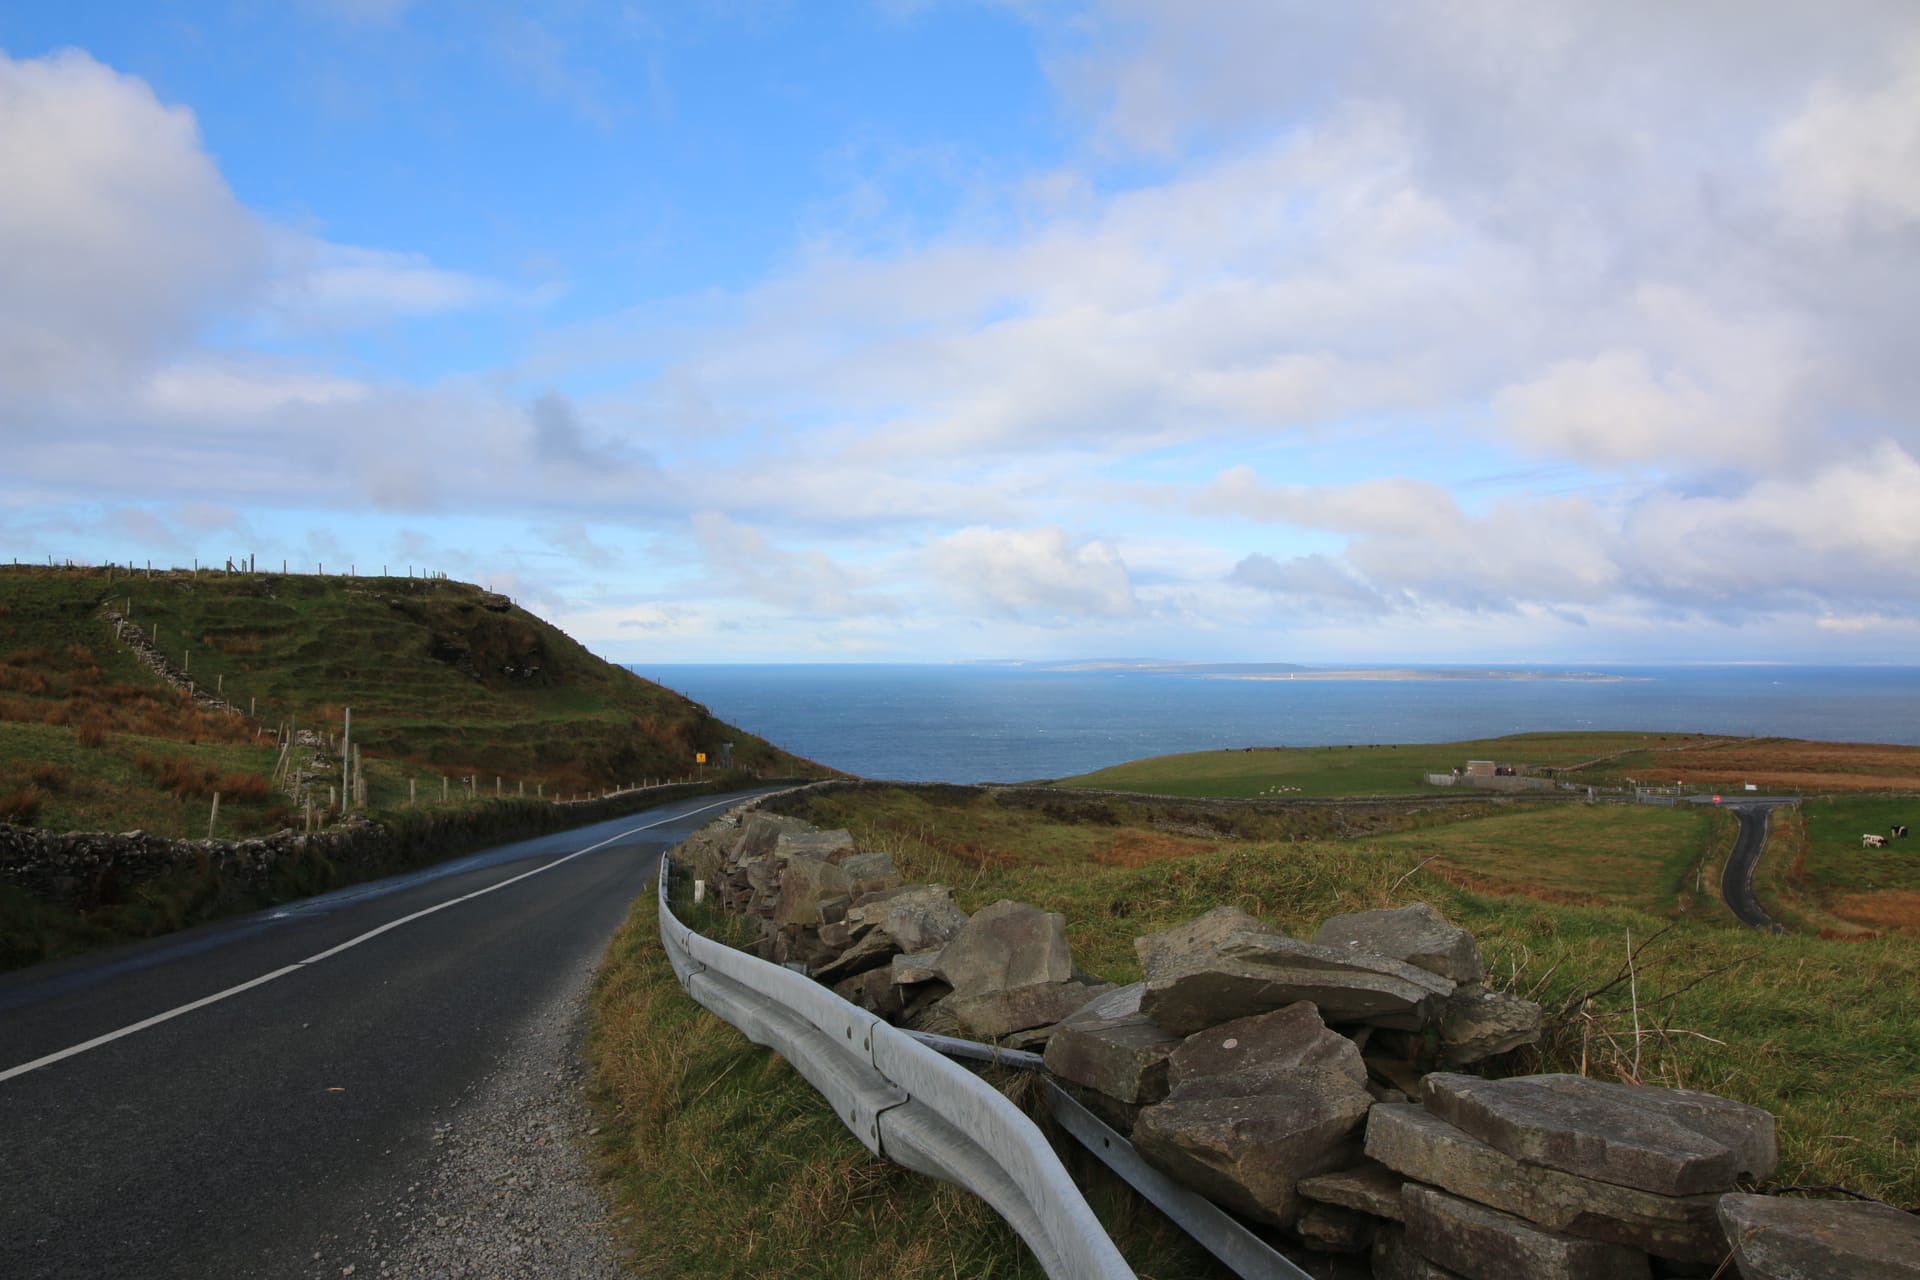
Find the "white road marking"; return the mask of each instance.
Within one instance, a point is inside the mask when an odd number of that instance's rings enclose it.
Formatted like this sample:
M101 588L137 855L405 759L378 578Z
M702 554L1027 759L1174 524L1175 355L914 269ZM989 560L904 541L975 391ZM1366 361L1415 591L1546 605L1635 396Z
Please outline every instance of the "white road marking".
M564 864L634 834L736 803L730 799L621 831L608 838L503 881L391 921L308 958L199 999L37 1059L0 1071L0 1082L73 1057L270 982L337 955L392 930L445 909L484 896Z

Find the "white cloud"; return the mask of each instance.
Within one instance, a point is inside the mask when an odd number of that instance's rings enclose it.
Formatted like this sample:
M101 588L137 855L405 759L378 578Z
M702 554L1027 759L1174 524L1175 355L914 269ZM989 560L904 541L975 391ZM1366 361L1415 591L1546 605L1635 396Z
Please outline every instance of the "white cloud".
M1473 515L1440 494L1375 483L1327 488L1264 485L1248 472L1223 476L1217 491L1234 509L1275 522L1339 532L1348 539L1339 555L1308 554L1281 559L1258 551L1241 561L1228 580L1338 616L1443 610L1519 612L1537 608L1655 613L1753 619L1808 613L1920 617L1920 462L1893 444L1882 444L1867 458L1832 462L1798 477L1767 478L1730 494L1684 494L1655 488L1611 505L1569 495L1503 501Z
M454 311L509 298L508 292L494 283L466 273L436 267L422 254L384 251L331 243L299 233L279 232L274 236L275 277L265 303L282 325L296 331L314 328L355 328L411 317Z
M7 175L0 205L0 423L11 418L18 405L84 388L118 384L154 362L189 346L207 321L253 297L268 270L267 242L256 220L240 205L203 149L192 112L160 103L142 80L117 73L76 50L41 59L15 60L0 52L0 173Z
M737 593L751 600L809 614L846 615L895 612L896 605L890 598L874 590L870 575L847 569L820 550L794 551L778 547L761 531L712 510L694 513L691 527L702 559L725 593Z
M1856 227L1877 231L1893 231L1920 222L1920 38L1911 38L1891 49L1887 74L1875 83L1861 85L1824 78L1813 88L1802 110L1780 127L1772 140L1771 153L1780 170L1780 183L1788 208L1823 232L1844 234Z
M373 391L364 383L295 366L283 361L228 359L177 363L155 370L133 389L132 400L145 412L174 423L236 422L247 428L286 409L348 405L365 401Z
M1075 545L1061 528L996 529L973 525L946 536L925 551L923 559L927 570L964 610L1047 625L1067 625L1079 618L1125 618L1138 611L1128 570L1114 546L1101 540L1091 540Z

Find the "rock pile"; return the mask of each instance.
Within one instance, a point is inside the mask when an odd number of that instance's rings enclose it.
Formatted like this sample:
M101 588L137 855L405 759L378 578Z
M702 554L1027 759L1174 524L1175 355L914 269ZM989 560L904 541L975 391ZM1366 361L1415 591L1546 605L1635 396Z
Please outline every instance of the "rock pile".
M1004 1040L1056 1023L1108 988L1073 969L1062 916L1019 903L998 902L968 918L944 885L903 885L889 854L859 851L847 831L821 831L798 819L756 810L739 823L715 823L684 845L682 854L699 877L712 883L723 908L759 922L761 958L802 968L844 998L901 1025L981 1039Z
M943 885L903 885L888 855L858 852L846 831L818 831L797 819L758 812L709 827L681 850L728 908L759 920L762 956L802 967L846 998L901 1025L1018 1045L1044 1044L1046 1066L1126 1131L1147 1161L1237 1214L1320 1252L1367 1256L1375 1276L1406 1280L1708 1276L1733 1252L1747 1280L1816 1276L1920 1277L1920 1219L1893 1209L1728 1194L1772 1175L1776 1161L1773 1116L1761 1109L1708 1094L1548 1074L1492 1080L1455 1071L1538 1040L1540 1006L1486 986L1475 940L1425 904L1332 917L1306 942L1230 906L1135 941L1144 980L1114 989L1073 968L1061 916L1005 900L966 917Z

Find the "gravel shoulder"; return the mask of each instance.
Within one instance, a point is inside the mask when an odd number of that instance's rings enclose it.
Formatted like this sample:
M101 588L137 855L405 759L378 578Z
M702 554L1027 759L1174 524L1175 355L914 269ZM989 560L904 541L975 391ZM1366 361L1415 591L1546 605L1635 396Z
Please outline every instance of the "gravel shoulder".
M301 1268L313 1277L457 1278L620 1280L627 1275L607 1226L605 1205L583 1153L593 1121L585 1098L586 1068L579 1055L588 993L599 958L594 955L566 975L561 999L521 1029L492 1073L433 1116L425 1167L394 1201L364 1215L351 1234L328 1241Z

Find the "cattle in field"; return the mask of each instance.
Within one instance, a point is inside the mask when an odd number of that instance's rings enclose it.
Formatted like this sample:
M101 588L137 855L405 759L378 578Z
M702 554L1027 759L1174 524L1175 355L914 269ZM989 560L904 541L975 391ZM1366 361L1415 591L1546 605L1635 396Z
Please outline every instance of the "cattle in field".
M1862 848L1879 848L1884 846L1888 837L1870 833L1862 835Z
M1899 824L1891 827L1889 834L1891 838L1905 838L1908 833L1908 828L1906 824Z

